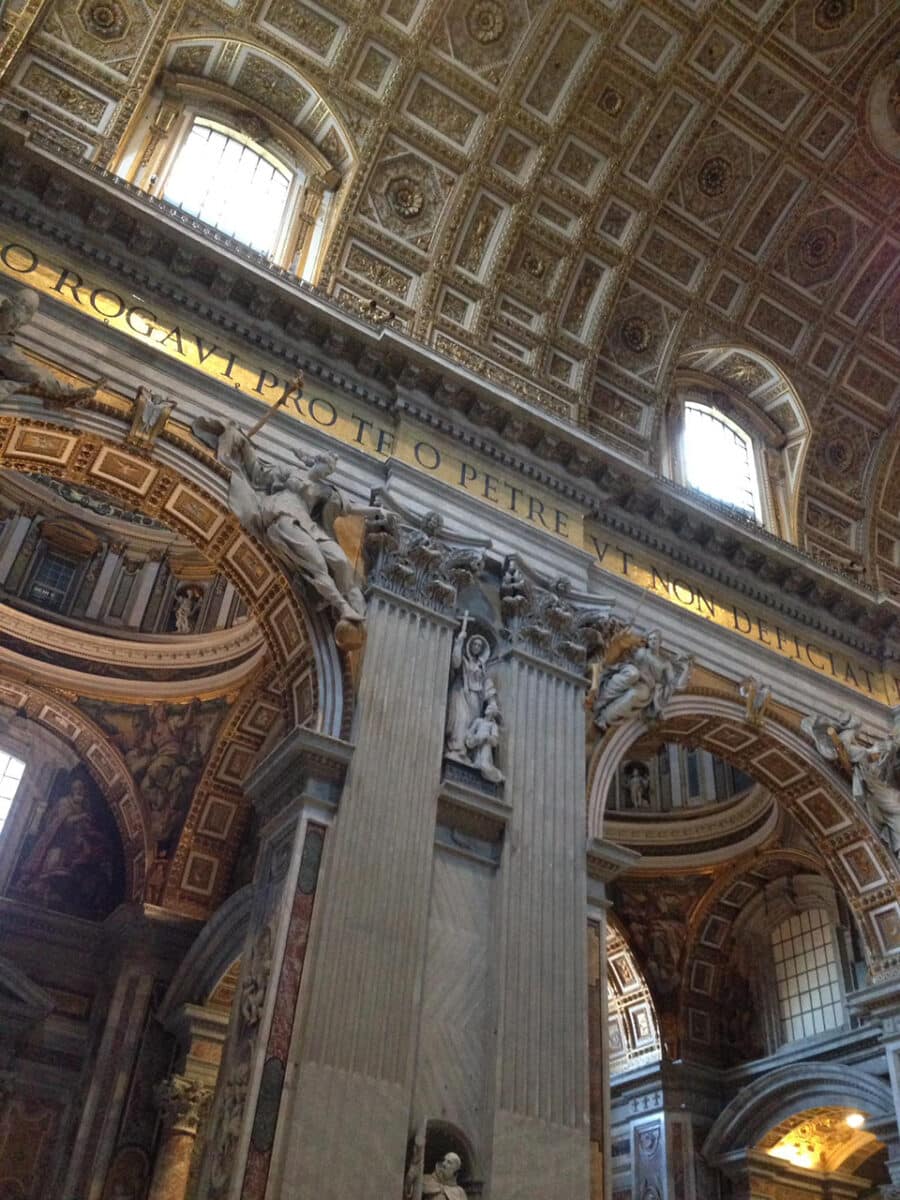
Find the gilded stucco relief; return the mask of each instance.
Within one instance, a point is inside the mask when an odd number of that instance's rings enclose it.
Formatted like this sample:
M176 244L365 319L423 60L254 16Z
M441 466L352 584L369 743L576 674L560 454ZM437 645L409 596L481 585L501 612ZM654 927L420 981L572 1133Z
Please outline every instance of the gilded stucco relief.
M674 366L702 327L718 342L767 354L801 399L813 426L832 425L806 460L799 532L809 549L834 564L860 557L870 582L900 589L900 531L889 488L888 442L896 419L899 342L893 282L900 242L894 209L900 141L892 6L885 1L716 6L710 13L626 3L613 8L559 0L394 0L356 12L345 5L266 3L225 8L207 0L185 7L177 0L58 0L13 9L11 34L0 60L8 118L27 108L30 126L69 152L107 163L161 68L214 80L303 131L344 174L339 211L319 284L354 311L388 321L535 404L612 437L627 454L655 463L657 419L672 387ZM835 514L827 527L804 516L825 504ZM883 518L876 519L865 488L882 497Z

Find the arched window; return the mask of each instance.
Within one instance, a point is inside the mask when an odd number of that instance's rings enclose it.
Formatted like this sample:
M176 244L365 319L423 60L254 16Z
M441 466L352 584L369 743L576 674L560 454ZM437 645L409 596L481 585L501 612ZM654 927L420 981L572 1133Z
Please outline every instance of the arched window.
M750 436L735 423L715 409L693 401L684 403L684 416L682 432L681 461L686 485L733 507L754 520L761 520L760 491L753 442Z
M0 832L1 834L25 770L25 763L4 751L0 749Z
M843 1025L843 1010L840 965L829 913L820 907L799 912L780 922L772 932L771 939L782 1040L790 1042L814 1036Z
M315 283L330 231L337 216L337 197L350 154L338 136L324 139L325 149L314 143L300 128L213 80L165 73L149 95L117 157L116 173L131 184L181 210L185 214L269 259L271 263Z
M274 155L245 135L204 117L195 117L189 132L176 154L163 189L163 199L265 255L274 252L283 223L291 186L291 170Z

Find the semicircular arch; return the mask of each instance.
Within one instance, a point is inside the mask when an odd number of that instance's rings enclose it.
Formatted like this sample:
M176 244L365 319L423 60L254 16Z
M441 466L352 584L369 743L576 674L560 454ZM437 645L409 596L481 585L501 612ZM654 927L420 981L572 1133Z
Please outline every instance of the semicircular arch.
M770 1129L796 1114L814 1108L855 1106L872 1120L895 1120L890 1088L873 1076L863 1071L848 1071L845 1066L812 1062L792 1064L772 1071L743 1088L722 1111L711 1128L702 1149L703 1156L714 1165L754 1146Z
M280 680L289 699L289 720L339 737L349 718L348 671L324 617L305 604L272 554L243 528L225 503L227 473L204 448L194 447L190 456L174 438L153 453L139 452L104 435L81 427L82 415L69 410L65 426L11 411L0 416L0 467L25 473L38 473L97 490L119 504L162 522L191 541L217 570L231 582L260 627L267 644L269 661L279 664Z
M869 965L874 970L900 954L900 867L854 798L845 782L817 758L814 748L796 732L770 718L759 728L746 723L743 705L724 698L686 692L674 698L655 730L661 740L703 748L735 765L769 789L786 811L797 817L857 918ZM595 748L589 775L587 823L589 837L602 838L606 800L614 774L632 744L646 731L646 725L637 717L613 729Z

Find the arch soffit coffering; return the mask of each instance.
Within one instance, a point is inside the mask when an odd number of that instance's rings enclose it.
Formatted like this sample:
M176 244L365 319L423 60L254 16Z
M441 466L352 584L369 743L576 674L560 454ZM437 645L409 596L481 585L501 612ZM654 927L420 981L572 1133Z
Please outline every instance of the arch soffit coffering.
M11 410L0 415L0 467L26 473L41 473L93 488L123 505L163 522L190 540L233 585L261 629L268 648L268 660L281 665L281 680L292 707L293 721L339 737L348 718L348 674L333 639L327 618L302 600L277 561L264 546L242 528L226 504L227 475L200 446L184 450L185 436L166 440L164 462L160 454L141 453L83 426L86 417L69 409L64 426ZM96 407L105 407L101 396Z
M854 1106L871 1120L896 1120L890 1088L875 1077L863 1071L848 1071L845 1066L810 1062L778 1068L746 1086L725 1107L711 1128L702 1149L703 1157L713 1165L753 1147L772 1128L792 1116L813 1108Z
M747 724L743 705L723 698L684 693L671 701L657 731L663 740L700 746L735 764L767 787L786 809L796 815L835 882L856 915L870 965L900 954L900 868L840 777L817 758L814 748L795 732L771 719L759 728ZM606 800L614 773L632 745L647 729L638 717L613 729L595 750L589 776L587 824L589 837L602 838Z

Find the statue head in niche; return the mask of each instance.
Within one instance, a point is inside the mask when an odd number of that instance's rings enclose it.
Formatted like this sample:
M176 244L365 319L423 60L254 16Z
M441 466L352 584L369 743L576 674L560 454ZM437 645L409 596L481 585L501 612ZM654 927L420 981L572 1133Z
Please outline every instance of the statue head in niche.
M430 1197L439 1200L467 1200L466 1190L459 1181L460 1174L465 1180L471 1177L471 1154L463 1136L453 1127L440 1122L427 1122L427 1132L419 1131L412 1144L404 1190L404 1200L425 1200Z
M35 804L19 853L10 886L10 894L44 907L88 919L103 919L124 898L124 866L121 843L114 821L96 785L85 768L79 766L70 771L60 770L48 792Z

